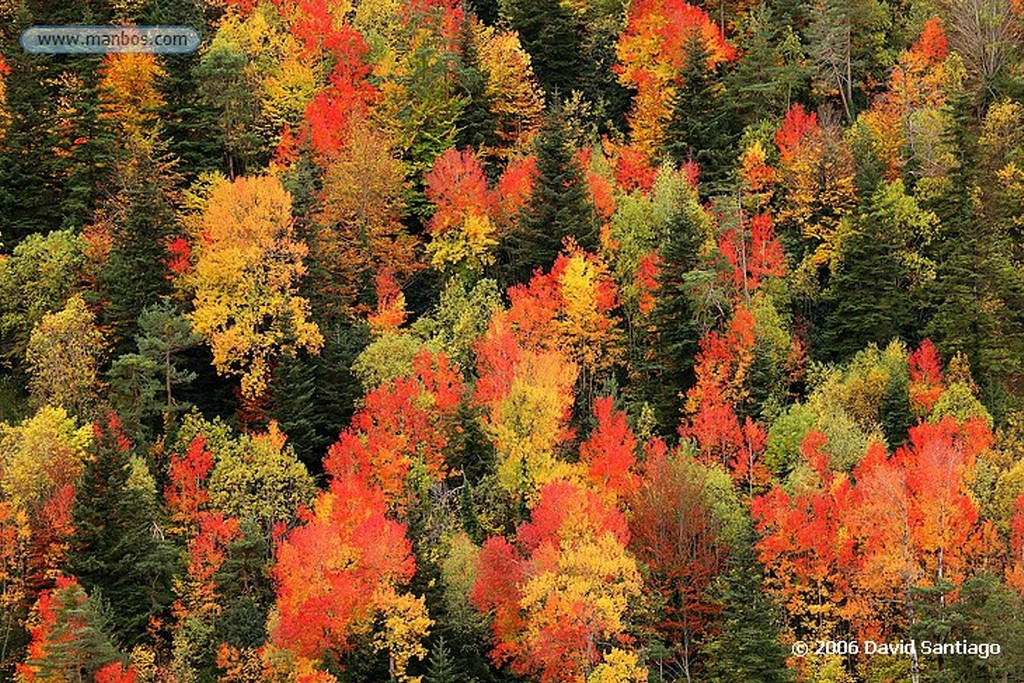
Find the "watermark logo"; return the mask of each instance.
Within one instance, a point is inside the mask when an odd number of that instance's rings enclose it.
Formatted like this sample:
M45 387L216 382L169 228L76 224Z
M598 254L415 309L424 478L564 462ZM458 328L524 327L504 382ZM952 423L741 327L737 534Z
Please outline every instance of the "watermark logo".
M198 32L193 28L181 26L33 26L21 33L20 44L26 52L40 54L83 54L138 53L182 54L196 52L201 42Z

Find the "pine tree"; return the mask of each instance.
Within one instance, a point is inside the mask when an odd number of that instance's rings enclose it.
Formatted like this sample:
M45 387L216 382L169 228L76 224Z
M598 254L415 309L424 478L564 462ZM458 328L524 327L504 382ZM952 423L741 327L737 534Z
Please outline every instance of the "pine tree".
M105 424L97 425L91 460L87 464L75 498L73 515L75 530L70 543L69 565L88 593L108 606L110 631L118 641L127 646L137 643L144 635L149 618L161 614L171 602L170 578L175 554L158 530L150 504L143 492L129 486L131 445L121 433L119 420L112 413Z
M694 32L687 40L685 50L685 64L679 76L673 103L673 111L666 130L665 152L678 163L696 162L700 168L702 189L712 193L723 188L724 182L729 176L736 154L733 126L734 117L730 116L721 92L722 86L708 66L710 53L701 34Z
M560 0L499 0L501 16L518 34L525 50L529 53L534 73L544 90L549 102L559 102L568 97L572 91L581 87L586 66L583 57L584 28L578 18L574 16L572 6Z
M933 208L940 220L938 233L932 240L929 255L937 265L928 303L932 314L924 328L924 335L933 339L942 356L951 357L960 351L966 355L991 406L1000 408L1010 386L1019 381L1024 351L1024 284L1018 267L1014 266L1012 236L995 221L986 216L987 207L979 202L979 157L973 100L967 92L952 96L949 108L951 122L944 139L957 157L957 164L950 172L946 189L934 203Z
M137 329L136 322L145 307L156 304L160 297L170 293L171 287L166 264L168 259L167 244L176 224L173 201L173 192L179 179L175 171L175 162L167 155L165 144L154 135L150 138L129 140L122 158L117 165L116 193L108 208L106 218L111 221L114 246L99 276L99 286L109 304L104 308L103 320L114 329L115 339L123 345L128 344Z
M473 149L494 148L497 144L497 123L494 115L490 109L491 103L486 91L487 73L481 63L473 33L477 30L470 14L466 14L460 27L459 37L461 58L458 63L459 78L469 97L461 112L457 123L456 148L463 149L468 147Z
M572 238L584 249L595 250L598 244L598 227L596 214L585 183L583 171L570 144L565 123L560 111L556 111L547 117L539 133L535 147L538 172L531 197L521 213L517 228L508 240L509 263L508 270L512 281L526 280L537 268L549 269L561 251L567 238Z
M81 4L47 0L33 3L14 3L4 14L13 18L0 27L0 52L8 63L10 74L5 78L7 107L11 119L0 145L0 223L4 228L0 237L6 246L12 246L33 232L62 228L79 229L87 222L102 188L110 178L111 156L115 145L110 122L101 116L98 92L98 57L86 55L42 55L26 53L17 42L21 32L32 25L109 24L109 16L100 3Z
M785 683L791 680L785 665L785 652L778 642L777 610L769 598L762 590L762 572L753 552L753 533L751 529L748 539L733 551L730 570L720 587L718 597L723 606L719 634L704 648L707 680L713 683L730 683L736 681L757 681L761 683Z
M804 101L808 90L809 80L805 64L806 59L794 15L783 8L775 9L772 5L782 4L763 2L737 21L735 42L745 47L744 56L727 75L725 96L729 101L731 113L740 125L754 124L768 115L782 116L794 102Z
M693 292L700 277L698 251L705 237L704 229L707 218L698 204L695 191L677 209L666 238L660 250L661 263L659 271L657 297L641 357L635 361L635 366L642 377L642 394L654 410L656 421L665 436L675 435L682 415L685 393L694 381L693 369L701 333L694 316Z
M194 332L190 323L174 309L173 305L165 301L142 310L138 320L139 334L136 338L139 354L156 365L163 396L162 406L165 414L183 411L189 407L187 403L180 403L173 397L173 387L190 384L197 375L178 366L180 354L199 345L202 339L200 335Z
M829 291L831 314L824 328L823 346L828 357L844 361L872 343L882 348L895 338L912 339L916 325L913 317L914 303L909 294L911 274L904 265L902 254L905 246L903 230L899 224L898 203L913 202L903 193L902 182L890 186L882 186L872 195L862 213L853 219L853 233L844 240L842 248L842 266L834 276Z
M67 577L59 577L56 588L42 595L36 606L36 624L32 631L32 641L25 663L19 666L21 676L18 680L34 681L39 680L69 681L86 680L83 675L90 676L105 666L119 660L120 656L106 631L106 622L102 607L96 599L87 595L80 585Z
M437 641L432 648L429 656L427 673L425 679L426 683L466 683L466 678L460 670L457 662L453 657L451 651L447 648L445 640L442 635Z
M340 428L347 424L353 413L356 402L362 398L361 385L350 369L354 360L369 342L369 333L366 325L355 325L341 320L324 327L324 346L318 356L300 354L283 360L275 369L272 387L274 405L271 414L294 447L298 457L314 474L321 471L323 457L329 447L337 438Z

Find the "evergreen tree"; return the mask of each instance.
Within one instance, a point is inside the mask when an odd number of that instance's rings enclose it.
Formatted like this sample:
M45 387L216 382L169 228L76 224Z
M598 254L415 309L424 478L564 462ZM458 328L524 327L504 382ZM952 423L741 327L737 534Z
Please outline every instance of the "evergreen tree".
M762 3L737 20L736 44L745 46L745 55L725 77L726 89L724 95L729 101L730 116L735 117L737 126L754 124L768 116L781 116L793 103L807 100L809 80L805 65L806 57L797 28L791 17L768 3Z
M35 632L34 656L30 654L25 663L27 676L18 680L72 681L92 680L91 676L105 666L121 659L106 630L106 619L101 605L94 597L88 596L79 584L65 578L59 578L57 587L47 596L40 600L39 625Z
M114 246L99 276L99 287L108 301L103 313L103 320L114 329L117 341L126 345L137 330L136 323L145 307L156 304L160 297L170 293L171 287L166 264L168 258L167 243L176 225L173 196L178 177L174 170L176 164L166 153L164 143L155 136L129 140L118 169L116 194L106 210L111 225Z
M622 29L622 3L617 0L607 3L593 3L588 6L582 47L585 67L581 89L583 99L590 104L591 122L596 128L598 136L608 135L613 136L620 135L627 130L627 114L632 102L631 92L620 83L616 69L618 62L616 47L619 35Z
M425 678L426 683L466 683L466 679L451 652L447 647L444 637L440 637L431 649L429 657L427 674Z
M826 355L834 360L846 360L872 343L884 348L894 337L914 342L922 321L915 318L921 308L920 287L914 288L913 275L905 264L905 253L922 231L927 231L934 222L935 215L921 210L913 199L904 193L902 182L898 181L890 185L882 185L871 195L861 213L852 219L852 232L842 243L842 265L833 276L828 295L831 312L824 329L823 347Z
M196 373L180 368L181 354L201 343L201 337L194 333L189 322L177 313L168 302L144 309L139 318L140 333L136 338L138 353L126 353L116 359L108 372L110 384L110 401L124 422L126 432L137 438L145 437L153 426L150 419L154 415L163 413L165 425L173 415L188 409L189 403L180 403L173 397L173 389L178 386L189 385L196 377Z
M957 162L933 207L940 220L938 234L933 238L929 255L937 266L930 293L929 308L932 314L924 328L924 335L933 339L942 355L948 358L961 351L966 355L990 406L1000 412L1006 395L1024 370L1024 279L1012 256L1014 247L1011 235L999 221L986 216L986 206L977 200L980 196L977 135L973 101L968 93L962 92L952 97L949 108L951 123L945 135L946 143L955 153Z
M650 326L639 358L633 362L641 377L641 393L654 410L656 421L665 436L675 435L682 415L686 391L694 382L693 369L701 332L694 316L693 292L701 277L698 253L705 236L707 218L694 192L677 207L666 238L660 249L661 264L658 277L657 301L649 319Z
M688 39L685 48L685 65L679 76L674 98L672 114L666 132L665 152L677 163L696 162L700 169L701 185L705 192L712 193L722 190L730 174L737 151L735 147L736 137L732 129L735 118L727 111L725 99L722 95L722 85L708 67L709 52L702 36L695 31Z
M317 357L301 354L283 359L275 370L272 388L274 406L271 414L294 447L298 458L313 472L320 472L326 450L337 438L339 432L352 416L356 402L361 398L361 385L350 370L354 360L370 341L366 325L355 325L342 321L335 321L323 327L324 345Z
M162 408L165 414L186 410L189 406L176 400L173 395L174 386L188 385L195 379L196 374L179 366L179 357L186 351L199 345L202 340L201 336L193 330L189 321L178 313L169 302L165 301L142 310L138 320L139 334L136 338L139 354L156 366L162 390Z
M530 56L533 70L549 101L554 103L564 100L574 90L581 89L586 67L583 50L584 28L571 5L560 0L499 0L501 17L518 33L523 47Z
M569 142L564 120L560 112L556 111L548 116L541 128L535 146L538 172L531 197L521 213L517 228L508 239L509 272L511 281L527 279L536 268L549 269L563 248L566 238L573 238L583 249L594 250L598 245L598 225L596 213L585 183L584 174Z
M785 683L791 680L785 665L785 653L778 641L778 617L776 608L762 589L762 575L760 566L753 552L753 531L749 530L749 537L734 549L729 573L725 576L717 596L723 607L721 614L720 631L704 649L707 678L711 683L731 683L735 681L757 681L761 683Z
M69 565L88 593L108 606L110 631L119 642L129 647L144 637L149 617L161 614L172 601L170 580L174 559L173 549L159 534L151 505L144 492L129 486L131 445L121 433L119 420L111 413L107 424L97 425L91 458L88 462L76 493L73 514L75 530L70 542Z
M5 80L7 111L11 118L0 143L0 238L6 246L13 246L31 233L61 228L79 229L88 221L101 190L109 179L114 141L110 123L100 112L98 57L86 55L39 55L25 52L18 43L20 33L31 25L109 24L109 10L104 3L72 3L48 0L34 3L13 3L8 11L11 22L0 21L0 49L11 71Z
M166 74L161 83L161 92L166 102L165 110L161 119L171 155L181 161L181 168L188 183L201 173L221 170L222 151L218 145L217 128L210 123L216 120L217 112L202 94L196 73L201 55L198 51L193 53L161 55L161 62ZM214 19L204 15L204 9L212 13L218 9L201 3L181 2L177 0L150 0L145 5L145 17L143 23L151 25L192 26L202 31Z
M467 14L463 20L460 30L460 58L458 66L458 75L463 87L469 96L461 111L457 122L456 147L460 149L469 147L476 149L496 147L498 142L496 120L490 109L491 102L486 92L487 74L480 62L479 55L473 33L475 30L471 15Z
M268 572L268 558L271 554L266 535L255 520L248 518L242 520L240 525L241 535L228 547L228 556L215 578L223 609L216 623L217 637L235 647L258 647L263 644L267 636L265 625L268 610L274 599L273 585Z
M949 627L944 638L931 638L939 642L953 642L960 640L977 643L998 643L1002 649L1000 655L986 658L953 656L943 658L943 677L935 680L966 681L1012 681L1024 668L1024 601L1019 592L1008 586L995 575L984 573L966 580L960 588L958 600L949 603L945 610L945 620Z

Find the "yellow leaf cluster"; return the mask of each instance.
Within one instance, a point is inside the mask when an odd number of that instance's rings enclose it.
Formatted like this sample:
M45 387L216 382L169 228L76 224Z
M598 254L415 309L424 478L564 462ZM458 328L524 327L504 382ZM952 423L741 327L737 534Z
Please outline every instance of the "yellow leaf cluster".
M242 392L246 398L258 398L266 389L274 358L300 348L317 353L324 342L317 325L310 319L309 301L297 295L298 280L305 274L306 245L295 237L291 212L291 197L275 177L263 176L221 182L213 187L201 217L195 270L190 276L194 294L194 310L189 317L196 331L209 341L218 373L241 374Z
M508 393L493 411L487 428L499 454L498 481L501 487L516 497L531 498L539 486L566 475L572 467L557 457L556 448L564 439L565 421L573 402L573 389L577 374L576 365L567 362L561 354L554 352L526 353Z
M412 659L422 659L428 654L423 643L434 623L428 614L423 597L416 597L407 593L394 593L384 598L383 617L383 630L376 635L374 645L377 650L387 650L389 654L389 671L393 679L401 683L421 683L423 677L409 675L408 666Z
M648 679L647 669L640 665L636 654L615 648L604 656L603 662L594 669L587 678L587 683L647 683Z
M481 63L487 74L485 89L497 126L497 135L503 144L501 149L496 151L502 158L509 158L517 153L528 151L534 135L540 123L543 107L543 96L532 71L530 56L522 47L518 35L511 31L499 31L481 24L476 36Z
M100 87L104 94L103 101L107 116L119 120L128 135L137 135L147 132L159 119L159 109L166 103L156 83L166 75L153 54L117 53L104 56Z
M569 261L559 278L564 306L564 314L557 324L562 335L569 343L570 357L585 368L598 369L609 367L618 361L622 354L621 333L614 318L605 314L600 301L602 282L610 280L604 262L587 257L581 253L575 253Z
M498 240L495 235L495 226L488 216L476 211L470 211L465 216L461 224L436 235L427 246L427 251L431 257L431 266L443 272L449 265L468 264L471 269L477 271L494 263L493 247L497 245Z
M4 499L9 500L16 511L32 514L50 492L52 472L64 470L69 480L75 480L82 471L92 439L92 432L88 425L79 427L62 407L43 406L33 416L14 426L0 425L0 486Z

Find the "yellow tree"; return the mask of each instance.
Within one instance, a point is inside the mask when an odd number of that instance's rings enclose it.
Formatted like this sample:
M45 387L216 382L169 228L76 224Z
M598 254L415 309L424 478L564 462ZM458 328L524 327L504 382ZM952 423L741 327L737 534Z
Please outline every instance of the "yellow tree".
M26 355L30 373L29 389L34 401L39 405L61 406L76 414L84 414L92 405L94 388L97 380L98 364L103 342L102 336L95 324L93 315L81 297L77 295L69 299L63 310L46 315L35 327L29 340Z
M309 302L297 294L298 281L305 273L303 262L308 247L295 236L291 208L291 197L275 177L264 176L216 182L211 190L198 223L199 234L194 235L195 267L187 277L194 292L194 310L189 316L194 328L210 344L218 373L240 374L243 397L254 400L264 393L275 360L282 354L291 354L301 348L315 354L322 347L323 339L316 324L309 319Z
M346 144L333 158L325 173L318 211L315 215L311 248L319 270L317 282L328 309L347 314L365 310L372 303L374 273L389 272L401 283L419 268L416 253L417 239L407 233L402 223L405 206L405 165L394 154L387 139L366 122L354 122Z
M543 96L534 76L531 66L530 55L523 49L517 34L511 31L498 31L478 23L475 38L481 63L487 74L485 90L491 109L496 121L497 135L502 144L502 149L496 151L498 157L507 159L516 153L527 153L532 140L541 120L543 105Z
M159 120L158 110L166 103L156 83L167 75L152 54L121 53L107 55L103 58L101 87L101 101L104 106L104 115L119 122L123 131L132 137L148 134Z

